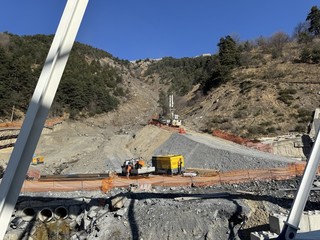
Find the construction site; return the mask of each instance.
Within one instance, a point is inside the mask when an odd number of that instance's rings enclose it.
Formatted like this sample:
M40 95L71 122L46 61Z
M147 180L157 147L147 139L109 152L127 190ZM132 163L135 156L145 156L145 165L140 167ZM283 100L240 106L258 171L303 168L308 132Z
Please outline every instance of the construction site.
M153 88L137 80L131 82L131 90L136 94L116 111L101 115L76 121L59 118L46 121L8 225L4 239L137 239L231 239L276 239L282 231L303 175L318 130L319 110L315 111L313 122L309 134L291 133L271 138L263 138L254 141L219 130L205 133L193 128L194 119L185 117L183 120L175 114L172 97L168 100L171 111L167 120L160 116L155 117L154 113L158 111L157 97L153 98ZM319 223L319 191L320 182L317 178L312 181L311 192L300 222L298 233L312 234L320 229ZM22 126L22 122L1 122L0 159L2 169L6 170ZM318 239L313 237L295 239ZM146 92L150 97L146 102Z
M176 239L195 240L267 240L320 239L320 169L318 165L320 157L320 139L318 135L320 123L320 107L315 103L320 92L320 83L313 82L312 89L306 93L285 89L289 86L295 86L301 91L308 80L304 74L308 70L312 77L318 77L318 70L295 60L286 65L301 64L284 74L279 74L269 86L254 83L261 79L265 82L267 70L276 71L272 64L278 64L284 72L283 61L274 60L268 55L268 61L260 65L235 69L233 74L241 76L204 94L199 91L201 84L195 84L188 93L176 99L168 83L157 73L145 74L153 62L148 60L128 62L124 65L111 58L99 59L96 64L112 68L122 76L123 95L117 108L101 113L70 116L70 112L62 112L59 117L51 119L48 115L86 7L87 0L69 0L54 39L26 114L12 107L12 118L0 121L0 172L1 176L0 195L0 239L11 240L91 239L130 240ZM166 92L165 106L160 106L161 93ZM90 65L93 60L85 56ZM252 72L257 72L257 77L252 77ZM284 114L291 105L290 113ZM310 121L310 108L313 114Z
M262 236L277 236L280 232L291 205L306 164L304 153L310 151L310 145L303 147L302 136L290 135L281 137L276 140L256 143L238 137L216 132L211 134L196 132L182 126L178 127L152 123L146 119L143 127L143 119L132 126L124 124L122 130L115 126L108 127L108 121L112 122L114 115L78 122L72 122L59 119L47 121L38 145L5 236L5 239L195 239L263 239ZM303 226L300 231L310 231L319 230L315 220L318 215L318 188L320 184L316 179L306 209ZM0 157L4 168L10 155L19 130L19 122L14 126L3 126L2 132ZM127 116L137 116L129 109L124 107ZM126 171L128 164L133 164L129 175ZM275 152L286 153L281 155Z

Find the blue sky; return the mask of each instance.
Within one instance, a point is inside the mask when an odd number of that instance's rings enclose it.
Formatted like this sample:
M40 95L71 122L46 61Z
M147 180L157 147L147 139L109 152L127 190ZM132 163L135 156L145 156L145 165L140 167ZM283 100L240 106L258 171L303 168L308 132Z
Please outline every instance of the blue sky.
M312 0L198 0L90 0L87 10L77 37L77 41L102 49L119 58L131 60L150 58L158 58L168 56L179 58L184 57L191 57L205 53L215 53L220 38L229 35L237 35L242 40L253 40L261 36L268 37L277 32L282 31L291 35L298 23L304 21L312 6L318 5L318 1ZM0 32L7 31L11 33L20 35L51 34L55 32L67 0L30 0L26 1L16 0L2 0L0 11Z

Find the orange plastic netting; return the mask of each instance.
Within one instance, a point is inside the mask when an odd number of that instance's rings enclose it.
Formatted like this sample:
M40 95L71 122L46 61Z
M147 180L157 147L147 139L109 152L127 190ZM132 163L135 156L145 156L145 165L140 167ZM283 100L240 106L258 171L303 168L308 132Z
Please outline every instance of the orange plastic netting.
M220 184L229 184L247 182L255 180L269 180L273 179L278 180L284 180L292 178L296 176L302 176L306 163L300 163L298 164L292 164L287 167L280 168L266 169L234 170L236 171L223 172L219 172L214 176L208 176L202 177L198 176L192 177L184 177L180 175L175 175L171 176L165 175L154 175L146 177L140 176L130 176L129 178L120 176L113 176L105 179L99 180L57 181L47 181L43 182L35 181L25 181L23 186L22 191L27 192L61 191L93 190L99 190L106 192L113 188L119 188L123 187L126 188L133 185L142 187L149 186L208 186ZM320 167L318 170L318 175L320 172Z

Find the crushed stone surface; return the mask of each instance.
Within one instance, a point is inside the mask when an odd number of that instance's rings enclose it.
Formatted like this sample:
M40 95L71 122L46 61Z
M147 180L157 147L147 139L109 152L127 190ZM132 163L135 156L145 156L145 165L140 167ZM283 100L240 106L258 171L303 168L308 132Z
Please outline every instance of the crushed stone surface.
M283 157L282 157L252 149L218 138L204 134L188 134L184 135L178 134L174 134L154 152L156 155L175 154L184 154L186 165L188 167L216 169L222 171L227 171L239 169L271 168L285 166L296 161Z

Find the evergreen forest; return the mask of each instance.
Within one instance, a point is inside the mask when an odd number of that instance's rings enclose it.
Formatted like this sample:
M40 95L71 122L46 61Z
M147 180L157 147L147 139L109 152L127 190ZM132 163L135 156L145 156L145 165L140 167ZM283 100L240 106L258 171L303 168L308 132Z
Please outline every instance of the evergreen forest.
M110 54L104 51L76 42L72 50L52 107L50 113L50 117L55 117L60 116L65 113L69 113L71 118L84 114L94 115L115 109L119 103L119 100L124 93L122 86L122 77L115 69L105 64L103 66L98 60L105 58L110 58L122 64L127 64L127 61L122 61L114 57ZM0 117L4 118L10 115L13 107L24 112L26 111L34 90L52 41L53 36L38 35L32 36L19 36L8 33L0 33Z

